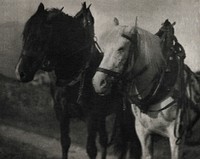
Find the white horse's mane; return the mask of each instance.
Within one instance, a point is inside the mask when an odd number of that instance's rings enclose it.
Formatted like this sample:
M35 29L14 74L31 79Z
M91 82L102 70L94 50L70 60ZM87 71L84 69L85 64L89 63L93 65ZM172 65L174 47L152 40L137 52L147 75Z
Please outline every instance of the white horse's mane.
M113 40L113 38L117 38L116 34L117 35L126 35L131 38L135 32L134 30L136 29L138 31L136 32L138 35L137 44L138 54L144 58L144 64L149 66L153 70L156 72L160 71L161 67L161 64L165 61L162 53L161 42L160 38L157 36L145 30L138 27L131 27L119 25L118 25L114 27L119 27L117 28L113 28L111 27L109 28L102 34L100 42L100 46L104 46L110 44Z
M161 45L161 41L159 37L147 31L140 28L137 28L138 39L137 40L137 46L139 53L139 54L144 55L145 61L144 59L144 63L156 71L159 71L161 69L161 65L164 61L164 57L163 57Z

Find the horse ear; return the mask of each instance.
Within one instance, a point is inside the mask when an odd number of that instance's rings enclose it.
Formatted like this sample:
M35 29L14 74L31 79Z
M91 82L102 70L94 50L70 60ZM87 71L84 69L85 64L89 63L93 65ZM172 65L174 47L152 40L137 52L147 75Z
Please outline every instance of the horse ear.
M88 15L87 13L88 22L91 24L89 25L94 25L94 18L89 8L88 10Z
M91 26L91 24L94 25L94 18L90 10L91 4L87 7L87 17L88 21L90 24Z
M136 15L134 30L134 33L137 33L138 24L137 23L138 19Z
M92 4L90 4L87 8L87 10L90 10L90 8Z
M119 25L119 21L115 16L114 20L114 24L115 26Z
M63 6L60 10L60 12L62 12L64 8Z
M85 2L83 3L82 4L82 9L86 10L86 2Z
M45 8L44 9L44 4L42 3L40 3L36 12L38 13L43 12Z
M173 22L172 25L173 26L177 23L175 22Z
M132 25L129 31L132 33L130 34L137 34L138 32L138 26L137 22L138 20L136 16L135 23L133 26Z
M83 18L82 23L83 21L83 26L93 26L94 24L94 18L90 10L90 9L91 3L86 9L86 5L84 9L83 7Z
M82 18L83 15L86 14L86 10L87 10L86 6L86 2L82 3L82 6L79 12L77 12L77 14L73 17L80 19L78 18Z

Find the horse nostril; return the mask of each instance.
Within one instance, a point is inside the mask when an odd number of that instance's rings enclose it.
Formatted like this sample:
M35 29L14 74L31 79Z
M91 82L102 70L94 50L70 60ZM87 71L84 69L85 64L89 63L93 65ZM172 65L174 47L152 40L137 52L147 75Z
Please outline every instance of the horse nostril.
M20 77L23 78L25 77L25 73L24 72L20 72Z
M106 80L101 80L100 85L101 87L105 87L107 83L106 84Z

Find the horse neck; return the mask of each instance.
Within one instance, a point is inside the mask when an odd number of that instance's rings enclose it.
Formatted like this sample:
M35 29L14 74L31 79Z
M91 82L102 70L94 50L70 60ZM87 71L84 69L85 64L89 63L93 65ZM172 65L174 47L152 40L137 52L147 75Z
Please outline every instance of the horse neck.
M53 33L54 33L51 48L55 51L51 51L54 55L56 61L55 72L58 79L62 79L67 80L71 79L78 75L85 67L88 60L90 60L91 53L91 49L94 44L93 36L94 34L90 32L91 28L90 30L85 29L77 19L74 19L70 17L62 17L65 18L61 20L62 24L57 25L55 21L54 24L54 29ZM58 23L60 23L58 18ZM60 28L55 28L58 27Z
M78 50L74 50L71 52L72 56L64 54L64 53L60 55L60 56L57 60L56 66L55 69L56 74L58 79L62 79L67 80L73 79L86 69L87 65L89 64L91 60L90 58L94 58L92 56L92 45L94 44L88 45L89 44L82 46L80 44L80 48L75 48Z
M61 52L58 53L61 53L66 54L66 51L75 52L78 50L80 50L88 46L92 46L94 42L94 26L89 26L88 28L84 28L81 22L74 18L70 17L70 18L65 17L64 22L63 22L59 25L61 26L60 28L56 28L58 25L55 26L54 37L53 39L60 40L60 41L61 42L56 44L60 46L62 43ZM56 21L55 24L57 23ZM59 24L59 21L58 22Z
M154 82L157 82L156 79L160 73L157 69L156 71L149 63L149 65L145 65L141 66L141 69L137 70L136 73L140 71L144 71L142 73L137 76L134 80L134 83L135 87L134 85L135 91L136 91L140 94L141 94L142 97L144 97L148 95L152 89L154 85Z

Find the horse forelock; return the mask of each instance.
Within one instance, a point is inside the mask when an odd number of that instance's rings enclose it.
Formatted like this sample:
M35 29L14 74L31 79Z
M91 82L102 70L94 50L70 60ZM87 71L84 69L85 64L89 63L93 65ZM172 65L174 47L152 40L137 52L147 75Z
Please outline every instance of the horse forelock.
M34 42L34 45L40 46L39 44L39 40L41 41L43 37L40 34L42 30L42 27L41 27L44 23L46 19L48 11L47 13L46 9L43 13L37 13L37 12L28 19L28 20L25 24L24 29L22 33L23 41L23 47L27 48L33 44Z
M120 37L121 38L123 33L124 33L125 26L119 26L119 25L117 26L106 28L102 35L101 34L99 42L101 47L102 46L104 50L105 48L106 47L110 47L111 44L112 46L113 42L114 44L117 39L118 41Z

